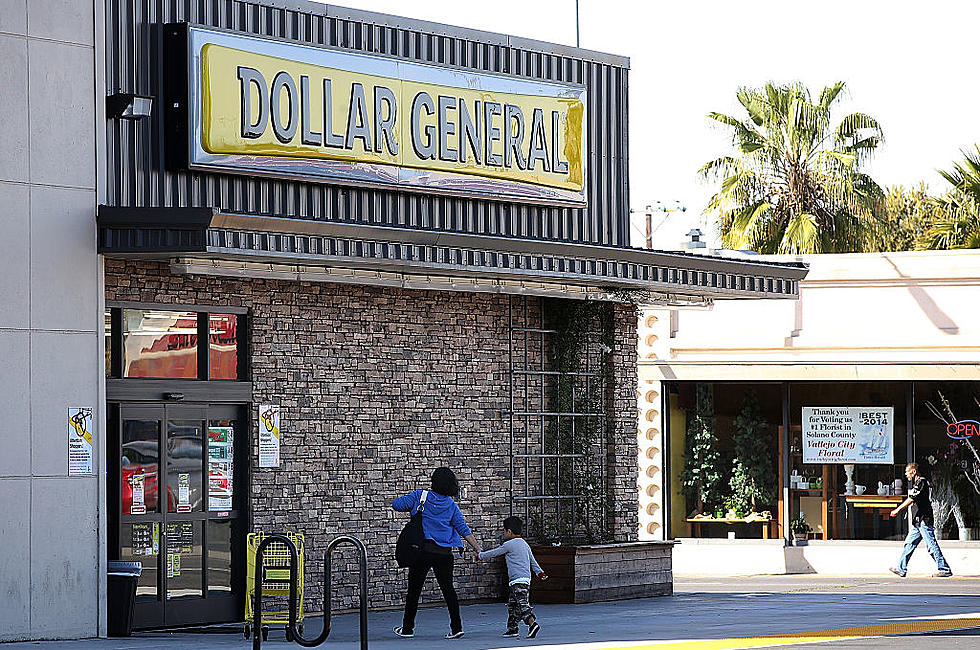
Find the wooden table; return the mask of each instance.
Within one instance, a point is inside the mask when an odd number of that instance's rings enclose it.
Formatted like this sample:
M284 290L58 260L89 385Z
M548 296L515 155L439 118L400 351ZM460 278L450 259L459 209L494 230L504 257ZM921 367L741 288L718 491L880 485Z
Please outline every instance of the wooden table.
M907 495L880 495L874 494L852 495L844 495L846 503L856 508L868 508L892 510L902 503Z
M701 537L701 524L709 523L714 524L762 524L762 539L769 539L776 536L772 531L773 526L776 522L772 519L759 519L747 520L744 518L689 518L685 521L691 525L693 537Z
M889 513L906 499L906 495L881 495L875 494L853 495L842 495L845 506L846 516L848 520L848 528L851 540L855 538L855 525L853 513L854 509L868 509L872 511L873 536L879 539L880 521L889 519ZM896 534L900 533L901 519L895 521Z

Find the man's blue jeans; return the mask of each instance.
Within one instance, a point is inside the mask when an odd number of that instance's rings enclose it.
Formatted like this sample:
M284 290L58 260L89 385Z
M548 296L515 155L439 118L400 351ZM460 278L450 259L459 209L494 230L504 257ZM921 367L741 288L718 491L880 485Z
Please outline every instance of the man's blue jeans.
M908 562L919 543L924 540L927 548L936 562L939 571L950 571L949 567L940 549L935 536L934 528L921 523L918 525L911 525L897 569L904 575L907 571Z

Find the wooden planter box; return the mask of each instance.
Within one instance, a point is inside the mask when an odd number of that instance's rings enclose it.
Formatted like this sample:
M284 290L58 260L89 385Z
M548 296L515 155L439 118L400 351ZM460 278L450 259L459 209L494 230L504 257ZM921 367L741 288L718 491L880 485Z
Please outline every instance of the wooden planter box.
M531 600L536 603L581 603L669 595L673 594L672 555L673 542L652 541L583 546L532 546L533 552L538 562L549 576L549 580L543 582L534 577L531 592Z

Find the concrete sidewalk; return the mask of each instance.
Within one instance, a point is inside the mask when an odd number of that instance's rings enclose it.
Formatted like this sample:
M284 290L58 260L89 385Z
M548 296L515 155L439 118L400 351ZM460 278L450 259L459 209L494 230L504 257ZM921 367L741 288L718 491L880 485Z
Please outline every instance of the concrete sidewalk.
M448 618L444 607L431 607L420 610L414 639L395 638L390 629L400 623L400 611L371 612L370 620L370 645L372 650L483 650L514 647L585 644L581 648L611 647L649 642L670 642L664 648L694 648L763 647L767 642L746 645L743 638L765 635L798 635L803 632L953 618L980 618L980 580L960 578L915 581L877 578L835 578L804 576L769 576L752 578L678 579L676 596L583 605L540 605L535 608L543 629L536 640L500 638L505 626L506 608L504 604L477 604L463 607L465 638L448 642L441 637L448 630ZM238 626L226 626L203 632L140 633L128 639L89 640L68 642L18 643L1 646L3 650L111 650L249 648ZM979 647L980 638L975 631L943 631L941 636L840 641L842 647L865 648L892 647L913 643L919 648ZM329 650L358 650L358 616L347 614L335 617L332 635L323 647ZM264 648L292 648L281 631L274 631ZM308 620L307 637L319 630L320 621ZM787 643L807 643L803 637Z
M789 574L785 575L751 575L735 577L727 576L674 576L674 593L797 593L912 594L947 595L980 594L980 578L972 576L968 577L939 578L912 576L902 579L892 575L840 576L807 574Z

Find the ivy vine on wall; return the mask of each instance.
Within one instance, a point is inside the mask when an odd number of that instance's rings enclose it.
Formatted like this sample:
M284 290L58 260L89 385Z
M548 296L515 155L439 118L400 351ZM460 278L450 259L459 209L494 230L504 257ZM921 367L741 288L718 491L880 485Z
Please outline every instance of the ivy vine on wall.
M606 302L548 299L544 303L547 327L554 331L550 336L548 354L552 369L559 373L545 384L547 398L557 416L551 418L545 432L545 455L573 456L573 458L556 458L544 464L545 489L556 496L554 507L542 513L540 521L532 522L532 531L537 528L539 537L564 543L592 543L610 540L609 497L606 474L607 406L607 388L612 385L612 373L607 357L613 346L612 313Z

